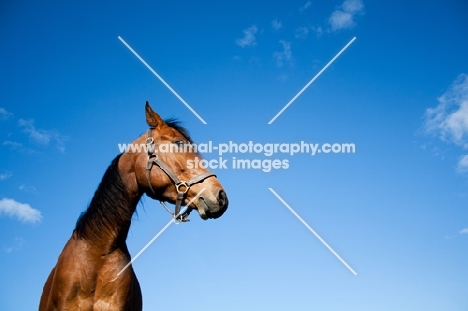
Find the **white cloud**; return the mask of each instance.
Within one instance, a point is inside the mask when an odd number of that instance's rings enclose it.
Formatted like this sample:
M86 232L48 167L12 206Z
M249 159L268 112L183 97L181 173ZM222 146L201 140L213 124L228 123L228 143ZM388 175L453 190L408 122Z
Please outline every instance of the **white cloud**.
M257 26L253 25L252 26L244 30L244 37L236 40L237 45L242 46L240 47L252 46L256 45L256 39L255 35L258 31L258 30Z
M468 124L468 100L461 103L459 109L448 116L446 122L445 127L446 125L448 131L451 132L453 137L456 142L463 143L467 148L466 142L467 144Z
M64 144L67 138L63 136L56 131L37 129L34 124L34 120L29 120L19 119L18 124L22 129L23 127L23 132L27 134L31 140L42 145L47 145L51 142L55 142L56 147L58 148L60 152L64 152L65 150ZM20 146L15 146L18 147Z
M12 175L12 173L10 172L2 172L4 173L0 173L0 181L6 180L7 179L11 177Z
M0 215L5 214L10 217L15 217L19 220L23 222L34 223L40 222L42 218L41 212L33 208L28 204L21 203L12 199L4 198L0 200Z
M458 76L450 86L446 92L437 99L439 104L435 107L426 109L424 128L426 132L436 135L439 139L447 143L455 144L463 149L468 149L468 75L463 73ZM464 155L460 157L457 166L458 173L468 173L468 155Z
M329 23L331 26L332 31L335 31L341 29L354 27L354 23L353 16L352 14L348 12L344 12L340 10L336 10L338 11L333 12L329 19Z
M30 138L34 141L38 143L46 145L50 142L51 138L51 133L48 132L43 130L39 130L35 128L33 120L27 120L21 119L18 121L18 125L23 128L24 132L29 135Z
M300 39L306 39L309 32L309 28L305 27L298 27L295 32L295 38Z
M301 12L304 12L305 11L311 7L312 3L311 1L307 1L303 6L299 8L300 13Z
M462 229L460 232L460 234L468 234L468 228L464 228L466 229Z
M292 61L292 56L291 45L289 42L282 40L278 41L281 43L283 47L283 51L281 52L274 52L273 57L275 60L278 67L283 67L285 63L291 63Z
M465 155L460 158L460 159L457 166L457 169L459 173L468 173L468 155Z
M434 108L427 109L425 116L426 117L425 128L427 132L435 133L441 140L458 145L468 150L468 74L460 74L445 93L440 97L438 99L439 104Z
M13 116L13 114L9 112L5 109L0 107L0 120L4 120L8 119Z
M357 14L363 14L364 10L364 5L362 0L345 0L342 5L335 10L331 15L328 21L332 31L336 31L341 29L345 29L352 28L356 25L354 19Z
M271 23L272 28L276 30L278 30L282 28L283 27L282 22L277 19L274 19Z
M352 14L355 14L363 11L364 7L362 0L345 0L342 5L341 7L343 11L348 12Z

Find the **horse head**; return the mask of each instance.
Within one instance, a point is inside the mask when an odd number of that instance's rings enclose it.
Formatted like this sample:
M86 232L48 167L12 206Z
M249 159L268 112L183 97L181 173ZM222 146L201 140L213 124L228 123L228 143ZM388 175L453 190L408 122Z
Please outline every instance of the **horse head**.
M176 205L175 216L179 216L179 220L184 220L192 210L196 209L202 219L218 218L225 212L228 206L228 200L225 190L215 175L200 164L201 157L197 152L187 131L173 121L164 121L146 102L146 120L149 127L148 131L132 143L135 146L145 146L132 151L127 150L122 159L135 175L135 179L140 189L150 197L161 202L168 202ZM179 215L180 206L189 204L185 213Z

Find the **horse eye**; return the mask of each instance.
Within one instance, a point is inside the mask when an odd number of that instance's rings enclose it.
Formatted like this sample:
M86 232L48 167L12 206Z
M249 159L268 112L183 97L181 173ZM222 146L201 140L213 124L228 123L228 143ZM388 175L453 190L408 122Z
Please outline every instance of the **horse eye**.
M183 147L185 143L183 140L176 140L178 141L174 141L174 145L175 144L179 147Z

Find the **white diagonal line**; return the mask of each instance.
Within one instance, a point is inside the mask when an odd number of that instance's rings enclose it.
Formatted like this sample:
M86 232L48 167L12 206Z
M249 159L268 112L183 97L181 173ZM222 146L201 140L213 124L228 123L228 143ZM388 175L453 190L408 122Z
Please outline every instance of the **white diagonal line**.
M172 88L165 80L146 63L125 41L125 40L118 36L118 38L135 56L153 73L170 91L188 108L203 124L207 124L203 118Z
M272 188L267 188L291 211L311 232L335 255L354 275L358 275L357 274L340 256L322 239L305 221L287 204Z
M335 55L335 57L328 62L322 69L322 70L317 73L299 92L274 116L268 123L268 124L272 124L295 100L317 79L341 54L353 43L356 38L355 36L350 42Z
M178 214L174 216L174 218L169 221L152 239L134 256L128 264L117 273L117 277L127 269L144 251L162 234L174 221L175 218L176 220L178 216L184 213L189 206L206 188L202 188L187 204Z

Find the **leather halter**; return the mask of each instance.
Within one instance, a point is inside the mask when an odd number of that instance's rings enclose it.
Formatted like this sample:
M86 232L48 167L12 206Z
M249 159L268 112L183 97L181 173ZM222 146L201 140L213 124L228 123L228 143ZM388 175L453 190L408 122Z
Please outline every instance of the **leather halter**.
M145 143L148 156L147 158L146 173L147 182L153 194L156 194L151 184L150 177L150 172L154 164L157 166L172 180L176 188L177 194L177 199L175 205L175 211L173 212L165 205L163 201L160 201L162 205L166 208L166 210L172 214L174 218L182 222L186 222L189 221L187 211L183 215L179 215L181 206L186 194L192 185L201 182L207 178L212 176L217 177L214 173L208 171L187 181L180 180L176 175L158 156L155 152L155 147L154 140L152 137L151 132L153 128L149 128L147 131L147 137Z

